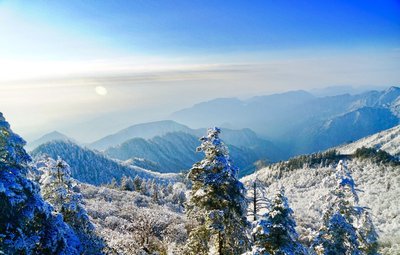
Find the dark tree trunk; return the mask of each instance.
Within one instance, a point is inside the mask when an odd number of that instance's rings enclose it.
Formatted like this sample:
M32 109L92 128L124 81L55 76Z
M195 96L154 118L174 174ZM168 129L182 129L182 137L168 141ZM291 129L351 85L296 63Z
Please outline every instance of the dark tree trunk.
M256 182L254 182L253 185L253 194L254 192L253 199L253 220L256 221L257 219L257 192L256 188L257 190Z
M218 249L218 253L219 255L223 255L223 239L220 231L218 234L218 247L219 245Z

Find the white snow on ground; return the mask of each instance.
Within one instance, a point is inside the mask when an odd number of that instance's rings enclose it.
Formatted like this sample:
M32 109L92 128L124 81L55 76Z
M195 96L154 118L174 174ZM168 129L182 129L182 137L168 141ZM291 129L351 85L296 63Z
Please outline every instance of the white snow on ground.
M248 182L252 180L256 177L270 186L268 192L269 197L281 186L285 187L287 196L289 200L290 205L294 211L294 216L298 224L297 228L303 241L307 242L311 239L321 224L327 198L330 191L335 187L336 183L334 175L336 166L319 168L306 168L291 171L279 170L275 164L273 166L261 169L257 173L247 176L242 179L243 182ZM400 205L399 201L400 193L400 167L396 167L373 163L368 160L348 160L347 164L359 189L360 205L370 208L373 221L380 236L380 242L387 247L381 250L386 254L400 254Z
M353 154L357 148L365 147L369 147L384 150L389 153L393 155L400 155L400 125L399 125L392 128L378 133L361 139L355 142L346 145L340 146L336 148L341 154Z

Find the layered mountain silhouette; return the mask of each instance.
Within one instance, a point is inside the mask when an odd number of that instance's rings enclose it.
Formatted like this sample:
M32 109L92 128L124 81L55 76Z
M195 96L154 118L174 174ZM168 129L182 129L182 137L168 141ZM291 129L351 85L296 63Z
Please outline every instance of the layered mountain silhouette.
M394 126L399 123L400 101L400 87L391 87L382 91L370 91L355 95L346 94L333 96L317 97L305 91L295 91L267 96L254 97L247 100L241 100L233 98L217 99L197 104L192 107L173 113L171 118L181 123L197 127L212 124L226 126L236 129L249 128L255 131L258 135L271 141L278 146L290 156L323 150L348 141L356 140L362 137Z

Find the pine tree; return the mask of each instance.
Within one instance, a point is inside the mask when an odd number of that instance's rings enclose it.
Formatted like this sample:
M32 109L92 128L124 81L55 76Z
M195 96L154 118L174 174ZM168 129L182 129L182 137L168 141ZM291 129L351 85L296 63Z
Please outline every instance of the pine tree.
M68 225L64 223L61 216L53 214L52 207L44 201L40 194L39 186L33 182L27 179L28 163L31 159L24 149L25 141L13 132L1 113L0 114L0 254L78 254L80 243L74 232Z
M142 188L142 179L137 175L136 175L133 181L134 186L134 190L138 192L141 192Z
M102 241L95 234L95 230L84 207L81 194L78 191L77 185L71 177L71 171L69 165L59 157L57 160L47 157L39 164L43 166L38 169L43 173L43 174L40 180L41 188L41 192L45 200L49 202L55 209L59 213L63 215L65 222L69 224L78 236L82 244L81 251L84 254L101 254L101 250L103 247Z
M133 181L131 177L128 177L124 175L121 179L121 184L120 186L121 190L128 191L133 191L134 189L134 185Z
M112 189L116 189L118 187L118 183L115 177L113 177L111 181L107 186Z
M320 230L318 235L312 246L317 254L331 255L336 254L346 254L352 255L363 254L360 249L359 236L355 225L361 214L363 209L358 206L358 197L356 192L355 183L350 173L347 169L342 160L338 163L336 175L338 184L335 190L332 192L333 200L328 210L325 214L323 218L324 223Z
M359 221L358 232L359 247L362 252L362 254L369 255L373 255L378 254L378 235L373 224L370 216L367 210L363 210L362 214Z
M293 212L289 205L284 193L283 187L276 195L271 202L271 204L268 212L263 215L255 224L255 227L253 228L254 244L252 251L247 253L249 255L267 255L271 254L290 255L300 255L307 254L306 250L300 243L298 239L298 235L295 229L296 224L292 214Z
M194 164L189 173L188 177L193 183L190 200L187 205L187 211L188 217L195 220L195 225L189 235L189 240L187 244L187 254L222 254L226 255L243 253L247 248L249 242L246 231L248 224L246 217L246 209L245 189L242 183L237 179L238 169L232 165L227 148L219 137L220 132L220 128L213 128L208 130L208 135L200 139L202 143L198 150L205 153L205 158L201 161Z
M153 202L158 203L160 202L160 193L158 185L156 182L156 181L153 180L151 183L151 197Z

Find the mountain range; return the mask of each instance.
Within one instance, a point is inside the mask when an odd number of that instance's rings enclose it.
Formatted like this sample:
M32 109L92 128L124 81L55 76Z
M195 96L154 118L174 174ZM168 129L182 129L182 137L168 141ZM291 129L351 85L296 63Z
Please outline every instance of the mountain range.
M198 138L206 133L206 126L222 125L221 136L228 146L235 164L241 168L241 175L249 174L255 169L254 162L258 160L273 162L287 159L293 156L311 153L342 145L377 132L391 128L399 124L400 110L400 88L392 87L382 91L369 91L354 95L346 94L332 96L318 97L306 91L294 91L266 96L259 96L244 100L233 98L217 99L201 103L175 113L170 117L175 120L166 120L134 125L85 145L88 149L100 151L102 155L122 161L127 165L131 165L159 172L178 172L189 169L192 164L200 159L202 155L194 152L199 144ZM28 150L50 141L75 141L58 132L52 132L33 142L28 144Z
M224 126L235 129L250 128L261 137L271 141L289 156L291 156L319 151L350 141L356 140L364 136L387 129L399 124L400 100L400 87L391 87L382 91L370 91L354 95L346 94L331 96L317 97L307 91L294 91L266 96L257 96L243 101L236 98L221 98L197 104L191 107L176 112L171 115L171 119L190 126L197 127L216 125Z
M56 136L54 141L45 143L35 149L34 154L39 152L47 154L49 150L53 156L57 156L54 151L58 151L57 146L64 148L60 150L64 157L70 157L64 153L65 147L74 147L74 152L79 147L82 153L89 153L104 156L123 162L125 166L130 166L143 168L157 172L166 173L176 173L188 170L192 165L203 157L202 153L196 153L196 149L200 144L199 138L206 133L206 129L201 129L193 130L188 127L172 121L161 121L152 123L136 125L115 134L106 137L88 145L85 149L72 142L65 143L66 140L59 140ZM250 173L255 169L254 162L261 159L272 161L279 160L282 154L277 147L267 140L259 138L254 132L249 129L235 130L223 129L222 137L226 142L235 164L241 169L241 176ZM124 141L120 145L118 141ZM103 152L101 148L106 148Z
M203 153L195 152L200 143L197 136L182 132L172 132L161 136L157 136L151 139L135 138L129 140L117 146L108 148L105 152L109 157L124 160L145 159L155 163L152 165L147 164L148 169L161 172L180 172L189 170L194 163L199 161L204 157ZM235 165L241 169L240 174L244 175L255 170L253 163L259 159L266 159L273 155L278 155L271 150L268 142L260 139L254 139L252 145L238 147L232 144L228 144L229 151ZM225 141L231 141L229 138ZM241 143L248 142L246 140ZM133 162L137 163L137 160Z

